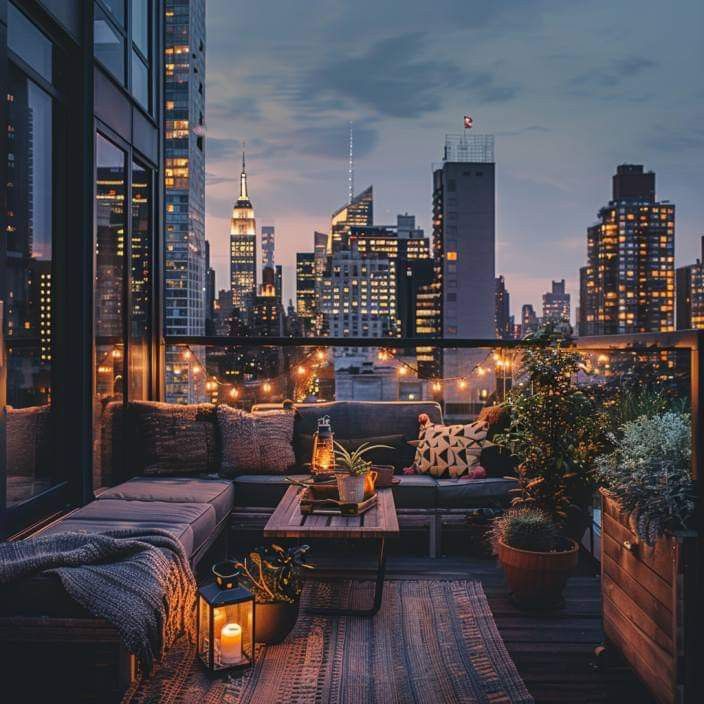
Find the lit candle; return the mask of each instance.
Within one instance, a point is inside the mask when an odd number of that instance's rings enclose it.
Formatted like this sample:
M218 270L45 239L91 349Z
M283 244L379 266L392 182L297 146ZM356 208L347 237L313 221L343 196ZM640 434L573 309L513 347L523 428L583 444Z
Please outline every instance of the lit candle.
M221 643L220 647L222 663L226 665L238 664L242 659L242 630L241 625L234 623L224 625L221 631Z

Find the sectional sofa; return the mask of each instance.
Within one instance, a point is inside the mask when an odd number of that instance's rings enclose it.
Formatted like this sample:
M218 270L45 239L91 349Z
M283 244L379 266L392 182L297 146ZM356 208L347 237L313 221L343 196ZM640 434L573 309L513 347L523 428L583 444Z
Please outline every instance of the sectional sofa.
M429 555L438 554L443 524L463 520L469 509L503 506L508 502L508 490L514 486L513 480L501 478L458 480L403 474L402 469L412 463L414 450L407 442L417 437L419 413L426 413L432 422L443 422L440 405L430 402L340 402L297 405L293 439L297 462L290 475L247 474L224 480L215 474L192 476L142 476L140 463L139 440L130 419L130 407L116 406L110 409L101 439L104 461L116 485L96 491L94 500L41 529L43 535L67 530L96 532L125 527L157 527L171 531L182 544L195 570L208 554L237 551L238 536L244 531L260 531L288 487L287 476L302 478L307 475L305 464L310 458L310 442L320 416L328 414L337 438L392 442L397 451L392 456L400 482L393 489L401 529L427 529ZM109 641L109 628L80 609L60 588L56 579L45 577L0 589L0 644L14 646L46 637L47 619L69 624L75 619L84 626L74 632L79 641L101 632L101 638ZM123 685L134 676L133 663L122 651L118 672ZM255 413L272 409L271 404L253 408Z

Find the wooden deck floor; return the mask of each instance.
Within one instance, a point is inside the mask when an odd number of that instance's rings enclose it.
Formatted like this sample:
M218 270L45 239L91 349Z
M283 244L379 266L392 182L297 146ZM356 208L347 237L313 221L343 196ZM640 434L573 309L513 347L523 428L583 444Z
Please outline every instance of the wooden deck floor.
M587 568L580 570L581 574L571 578L566 591L564 608L551 614L522 612L511 603L501 570L492 559L454 557L434 559L391 555L387 563L387 579L472 579L481 581L502 637L526 685L538 704L650 704L651 700L631 671L625 663L598 664L592 649L602 641L599 576L593 576ZM340 555L333 557L316 555L321 577L339 576ZM342 557L346 568L352 568L362 576L371 576L370 564L351 554Z

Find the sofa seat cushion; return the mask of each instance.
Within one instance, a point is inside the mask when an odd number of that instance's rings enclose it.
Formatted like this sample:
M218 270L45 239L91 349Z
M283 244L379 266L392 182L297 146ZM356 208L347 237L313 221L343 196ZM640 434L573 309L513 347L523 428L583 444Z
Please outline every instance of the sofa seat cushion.
M434 509L437 504L437 482L432 476L416 475L404 475L397 477L401 482L392 488L395 504L398 509Z
M179 503L160 501L134 501L118 499L104 499L94 501L68 515L65 521L71 521L71 525L79 528L82 522L89 521L106 524L105 531L123 522L141 528L146 524L167 529L171 526L189 525L193 533L193 545L191 554L197 552L214 532L216 527L215 509L208 503Z
M181 544L189 559L194 551L194 533L189 523L170 523L166 524L156 521L133 521L125 520L121 521L100 519L79 519L75 520L69 517L50 526L41 532L41 536L65 532L78 532L101 533L113 530L131 529L135 528L144 529L163 529L171 533Z
M216 520L218 524L228 516L232 509L234 493L234 487L232 482L228 480L203 478L169 477L136 477L128 481L102 492L97 498L98 500L117 499L132 501L155 501L181 503L206 503L212 505L215 511Z
M517 486L516 480L503 478L489 478L485 479L437 479L437 504L439 508L470 508L503 506L508 505L511 497L509 491Z
M253 475L245 474L234 478L235 490L235 506L250 507L276 507L290 485L287 479L301 480L310 479L310 474L268 475Z

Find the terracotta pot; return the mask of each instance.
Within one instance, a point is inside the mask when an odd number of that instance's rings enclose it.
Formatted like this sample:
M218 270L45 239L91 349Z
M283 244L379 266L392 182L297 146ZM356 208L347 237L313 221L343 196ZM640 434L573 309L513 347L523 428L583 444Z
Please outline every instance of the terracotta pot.
M552 608L561 604L563 590L570 573L577 566L579 547L574 540L568 539L569 549L558 552L534 552L513 548L500 541L498 543L498 558L504 570L513 599L518 605L528 608Z
M276 644L282 642L295 625L299 611L299 603L274 602L272 603L256 603L255 608L255 642L269 644Z

